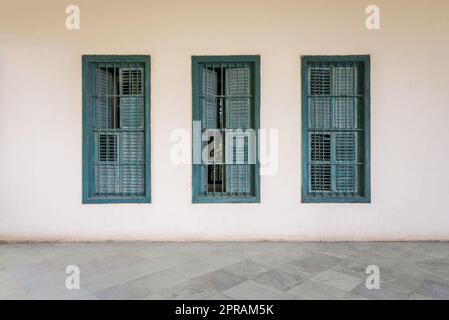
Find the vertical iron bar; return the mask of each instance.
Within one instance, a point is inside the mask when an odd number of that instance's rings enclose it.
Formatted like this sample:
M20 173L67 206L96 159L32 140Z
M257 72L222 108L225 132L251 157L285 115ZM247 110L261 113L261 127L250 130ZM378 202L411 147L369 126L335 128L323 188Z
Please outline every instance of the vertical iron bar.
M359 101L358 94L359 93L358 86L358 65L354 61L353 65L354 79L354 97L353 104L354 102L353 111L354 115L353 120L353 127L355 148L353 161L355 161L355 186L354 190L355 196L359 191L359 174L358 176L359 168L358 162L359 158L359 144L358 146L359 138L359 132L357 131L358 127L358 105Z
M131 70L132 66L131 63L127 63L128 69L128 103L127 110L128 132L128 196L131 196L131 181L132 173L131 175L132 170L131 165L131 127L130 123L131 117L131 111L132 87L132 80L131 82L132 74Z
M325 92L324 89L324 83L325 79L324 74L324 63L321 63L321 70L320 74L321 80L321 97L322 101L321 104L321 113L322 111L321 118L321 160L323 165L321 167L321 183L322 181L321 190L321 195L324 196L325 194L325 159L324 146L325 148L324 138L323 121L324 115L323 108Z
M344 130L345 134L343 135L344 137L344 161L345 159L346 161L348 144L347 133L348 125L347 127L348 113L348 103L346 95L344 98L344 106L345 104L344 111ZM347 93L348 83L349 81L348 72L348 67L346 62L342 65L344 65L344 90L345 96ZM344 174L345 172L344 181L344 192L345 196L347 196L348 186L347 187L348 181L347 177L348 173L348 168L345 160L344 169Z
M225 96L223 90L223 65L224 64L220 63L220 89L219 93L222 98L221 99L221 112L220 125L222 137L222 150L221 157L222 155L221 162L221 196L223 196L225 185L225 171L223 163L225 162L226 158L226 142L225 129L224 131L225 125Z
M145 112L146 99L148 94L146 91L145 81L146 77L146 67L145 63L142 64L141 85L142 103L140 111L142 115L142 121L139 125L143 126L142 131L140 134L141 138L141 153L140 157L141 165L140 163L141 173L141 183L140 181L141 192L144 196L145 192L145 182L146 178L145 171L145 164L144 166L145 161L146 147L145 141L146 133L148 129L145 125L147 116Z
M231 78L232 80L231 74L232 70L231 63L228 63L226 79L225 78L226 84L226 90L225 95L227 98L229 102L228 118L229 122L228 126L231 131L233 130L232 111L232 104L233 102L231 92ZM233 191L233 187L234 181L233 182L234 166L234 161L235 163L234 154L234 147L235 149L234 141L234 137L235 136L231 135L233 148L230 150L231 154L232 161L228 166L230 173L231 171L230 177L230 181L229 196L232 196Z
M250 70L249 65L245 63L242 69L244 72L244 90L242 94L242 98L244 106L246 111L245 118L244 122L245 130L249 128L250 126L248 117L251 111L247 98L249 95L248 90L250 87L249 79L250 77ZM248 194L247 190L251 182L249 172L250 165L248 160L249 158L249 149L248 151L249 144L249 140L247 141L248 138L244 136L244 142L243 146L244 148L243 156L244 168L245 180L244 195L246 198ZM249 70L248 72L247 74L247 70Z
M209 93L207 89L208 84L209 76L207 72L207 64L205 64L200 68L202 68L201 77L201 82L203 94L203 107L201 127L201 152L202 152L204 147L203 142L203 133L207 132L208 120L208 113ZM201 177L201 184L203 184L204 192L207 197L209 194L209 155L205 163L201 153L201 163L202 163L201 167L203 173Z
M335 194L338 195L340 191L340 187L339 182L341 170L340 163L340 158L338 157L338 153L337 148L341 147L338 139L342 125L341 123L342 115L342 98L340 94L341 90L341 82L340 80L341 76L340 63L336 62L333 68L335 74L334 79L334 85L336 100L336 122L335 139L335 146L333 155L335 162L335 172L338 172L338 175L336 175L335 184Z
M315 77L313 79L313 83L311 82L310 93L312 93L311 87L315 88L312 98L313 112L314 117L313 122L313 134L315 137L313 152L313 156L310 157L310 160L315 159L315 162L319 156L317 146L317 142L316 138L318 137L315 130L317 130L317 89L317 77L319 74L317 73L318 69L316 64L312 63L313 68L311 68L309 76L312 81L311 69L313 69L315 73ZM315 169L314 176L312 178L312 168L314 167L311 161L310 166L310 173L311 171L310 179L315 181L315 191L314 189L315 194L319 194L319 188L317 191L317 180L317 176L316 178L317 173ZM309 131L309 139L310 147L312 147L312 131Z
M208 77L208 65L204 64L203 68L203 72L204 76L202 76L203 96L203 122L202 127L206 130L202 132L207 132L208 125L208 104L211 102L208 100L213 98L209 97L208 84L209 86ZM203 164L203 168L205 176L205 193L207 197L209 194L209 182L208 184L209 176L209 150L207 150L208 154L206 163ZM202 136L201 138L201 145L203 146Z
M215 125L213 125L213 130L214 128L213 135L213 168L212 172L213 178L213 194L215 198L216 192L216 172L215 159L217 150L216 149L216 131L215 131L217 119L215 115L217 114L217 105L218 97L216 94L214 97L214 113L213 113ZM214 78L212 83L215 85L214 92L216 91L216 82L217 78L215 76L215 64L212 64L212 73Z
M107 97L108 90L107 86L108 82L108 69L107 65L104 66L105 70L105 74L106 80L105 87L106 85L106 92L102 94L106 94L106 145L106 193L107 198L109 195L109 137L109 114L108 95Z
M96 164L93 164L96 175L96 189L99 196L101 194L100 175L100 140L99 135L100 137L99 131L94 130L93 135L96 139L96 143L95 147L97 154L97 159ZM98 104L100 100L99 101L98 88L98 66L96 63L93 67L95 71L94 90L94 106L95 122L93 123L93 127L95 130L98 126L98 120L96 116L98 113Z
M241 128L240 119L240 106L239 93L240 95L239 88L239 73L240 66L237 62L236 67L236 96L235 94L236 99L236 103L237 123L236 127L239 129ZM239 155L239 146L237 146L237 142L241 140L237 134L236 138L235 151L236 149L236 160L237 182L237 188L236 190L238 198L240 191L240 179L241 177L240 162L237 158Z
M118 97L117 99L116 85L117 81L116 74L116 64L114 61L113 68L113 84L112 82L113 88L113 99L114 119L114 123L117 123L116 127L119 129L121 127L119 121L119 119L117 115L117 101ZM123 189L123 175L121 163L121 158L120 153L118 148L116 153L117 157L116 161L118 168L119 183L118 190L119 195L122 195ZM122 134L119 130L117 133L117 145L116 143L117 148L121 147L119 136L120 138Z
M338 175L336 151L337 141L338 115L339 104L338 89L338 70L337 65L333 62L329 62L330 82L330 86L329 84L330 92L330 128L332 129L330 132L330 196L333 197L337 192L337 187Z

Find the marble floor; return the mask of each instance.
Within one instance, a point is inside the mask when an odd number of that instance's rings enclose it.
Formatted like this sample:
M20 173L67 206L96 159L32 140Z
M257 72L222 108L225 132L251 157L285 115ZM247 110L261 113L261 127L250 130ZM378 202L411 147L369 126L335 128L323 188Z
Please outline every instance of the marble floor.
M163 242L132 242L116 243L0 243L0 299L232 299L449 299L449 243L445 242L212 242L167 243ZM368 290L366 268L372 264L379 268L380 288ZM79 289L67 290L66 281L71 285L76 273L66 273L68 266L76 266L74 270L79 270Z

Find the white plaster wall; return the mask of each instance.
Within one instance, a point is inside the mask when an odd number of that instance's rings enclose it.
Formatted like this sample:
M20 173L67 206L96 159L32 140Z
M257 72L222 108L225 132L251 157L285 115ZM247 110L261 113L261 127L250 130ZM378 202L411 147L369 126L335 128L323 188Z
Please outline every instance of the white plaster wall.
M449 1L445 0L340 0L208 0L122 1L100 0L46 1L0 0L0 240L102 240L106 239L185 240L236 240L245 239L334 240L449 239ZM279 172L274 176L261 176L261 204L191 204L191 165L173 165L169 160L169 133L176 128L191 130L191 55L223 55L228 54L261 54L261 128L280 128ZM301 204L300 95L300 55L370 54L372 61L372 160L372 204ZM81 54L150 54L152 59L152 204L86 205L81 204L82 125ZM381 8L381 30L369 32L364 26L365 6L376 3ZM81 28L78 32L65 29L65 6L76 3L81 8Z

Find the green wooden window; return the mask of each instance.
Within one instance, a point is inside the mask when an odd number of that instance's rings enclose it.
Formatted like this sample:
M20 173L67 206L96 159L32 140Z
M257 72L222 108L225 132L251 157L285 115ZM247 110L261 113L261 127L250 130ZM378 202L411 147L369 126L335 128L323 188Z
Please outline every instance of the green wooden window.
M370 202L370 56L304 56L302 60L302 160L303 187L302 194L303 202Z
M256 56L197 56L192 58L193 108L193 203L210 202L259 202L259 168L258 155L259 103L259 74L260 58Z
M150 58L146 56L104 56L90 55L83 57L83 203L131 203L150 202Z

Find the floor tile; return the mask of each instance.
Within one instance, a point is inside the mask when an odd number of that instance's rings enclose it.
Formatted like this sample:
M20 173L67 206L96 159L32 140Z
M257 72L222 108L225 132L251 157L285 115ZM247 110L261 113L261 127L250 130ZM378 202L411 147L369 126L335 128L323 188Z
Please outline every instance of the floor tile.
M191 300L206 299L211 296L218 294L219 292L210 288L205 287L204 284L190 280L170 288L163 290L159 295L165 299L174 300Z
M266 252L268 253L263 253L258 255L251 258L249 259L253 262L269 267L276 267L282 265L291 261L295 259L291 256L285 255L272 252Z
M208 273L217 269L216 265L211 265L208 261L204 261L195 259L196 260L190 260L184 263L175 266L169 269L170 270L177 273L182 274L187 277L195 277L204 274Z
M364 297L371 300L404 300L408 298L413 292L408 289L399 286L395 286L387 284L380 282L380 289L367 289L364 281L358 286L351 291L352 294L359 296Z
M65 283L67 275L64 270L60 270L56 271L52 271L25 277L17 276L12 275L17 282L26 292L30 292L60 285L61 286L65 286Z
M299 264L300 265L289 263L282 265L275 268L277 270L281 272L284 272L289 274L307 279L311 278L314 275L310 273L303 270L306 270Z
M342 259L324 254L314 253L310 253L303 256L299 259L294 260L289 263L294 264L304 272L309 274L314 275L318 273L331 268L335 266L342 261Z
M19 299L17 300L26 299L30 299L26 292L15 280L9 273L4 270L0 271L0 300L13 299Z
M425 296L415 293L414 293L407 299L410 300L434 300L433 298Z
M51 287L32 291L28 294L32 299L43 300L71 300L78 299L76 300L96 299L96 297L86 290L79 289L75 289L69 290L63 285L58 285Z
M181 283L187 279L184 276L169 270L164 270L127 282L123 283L94 292L94 295L100 299L146 299L149 295L158 294L162 291L177 284Z
M297 275L294 275L273 269L265 272L252 279L256 282L281 291L286 291L296 286L301 282L307 279Z
M239 284L246 280L246 278L229 272L224 270L217 270L192 279L192 281L202 286L210 288L219 292L226 290Z
M310 279L312 280L325 285L347 292L350 291L359 285L364 279L360 277L355 277L347 275L346 274L331 270L327 270L318 274Z
M428 280L424 280L421 284L416 291L417 294L435 299L441 299L448 300L449 298L449 285L441 283Z
M266 266L249 260L245 260L238 263L225 267L224 269L235 274L245 277L249 279L253 278L269 269L270 268Z
M310 300L334 300L341 299L345 294L345 292L319 283L311 280L308 280L301 283L297 286L287 291L288 294L294 296L299 299Z
M204 299L207 300L234 300L234 299L222 293L217 293L217 294L210 296Z
M79 265L80 270L85 274L93 274L108 271L115 269L124 267L145 261L145 259L136 255L132 254L125 254L122 253L118 254L112 254L108 256L104 257L96 258L83 264Z
M139 282L144 284L154 292L161 292L161 291L178 284L184 282L189 279L185 275L174 272L170 270L163 270L137 279L134 281Z
M342 300L370 300L368 299L367 298L358 296L351 293L348 293L344 295L341 299Z
M274 289L258 283L251 280L248 280L238 285L223 292L226 295L234 299L241 300L259 300L282 299L289 296L284 293Z
M136 280L129 282L110 287L93 293L97 298L104 300L115 300L138 299L142 299L153 293L152 289L147 286L143 282Z
M366 269L368 265L353 261L348 259L344 259L330 269L350 276L357 277L366 277Z

